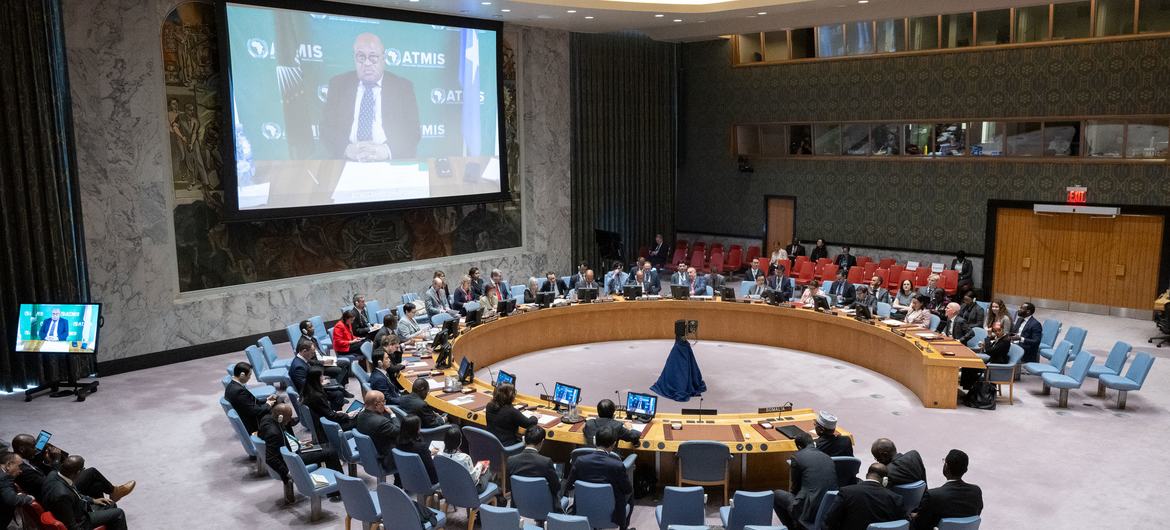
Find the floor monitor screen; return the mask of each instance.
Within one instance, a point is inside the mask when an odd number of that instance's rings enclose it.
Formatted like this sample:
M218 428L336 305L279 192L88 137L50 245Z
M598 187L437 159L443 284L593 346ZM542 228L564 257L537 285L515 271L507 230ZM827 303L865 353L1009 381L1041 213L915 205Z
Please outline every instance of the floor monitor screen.
M30 353L40 352L96 354L98 339L100 312L100 304L21 304L19 309L14 351Z

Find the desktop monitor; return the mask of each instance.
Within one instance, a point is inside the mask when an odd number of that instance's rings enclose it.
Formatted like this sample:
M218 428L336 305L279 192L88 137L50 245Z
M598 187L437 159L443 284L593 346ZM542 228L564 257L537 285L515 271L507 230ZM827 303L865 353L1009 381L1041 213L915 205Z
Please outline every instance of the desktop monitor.
M656 416L657 396L645 394L630 392L627 396L626 408L628 413L632 415L647 416Z
M465 319L466 326L469 328L479 325L482 321L483 316L484 308L480 307L479 309L472 311L467 312Z
M599 293L599 289L595 287L591 288L580 288L576 289L578 301L582 303L589 303L598 298Z
M538 292L536 295L536 303L539 307L543 308L547 308L551 306L555 299L556 293L550 291L546 292Z
M824 296L813 296L814 305L814 309L819 311L823 311L827 312L831 310L830 304L828 298Z
M459 333L459 321L456 319L452 319L443 323L443 331L447 333L449 339L453 339L457 337Z
M641 285L624 285L623 288L623 297L627 299L633 299L641 297L643 294L643 289Z
M725 286L726 287L721 288L721 292L720 296L723 301L735 301L736 297L735 290L734 288Z
M499 316L506 316L515 310L516 304L516 300L511 298L507 299L502 299L498 301L497 306L497 312Z
M461 382L470 383L474 377L474 363L470 361L465 357L462 357L458 371L458 377Z
M59 353L76 353L95 354L97 350L98 335L101 324L100 304L21 304L18 312L14 351L24 353L48 352Z
M515 375L502 370L498 374L493 386L499 387L497 386L504 384L512 384L514 387L516 379Z
M873 317L872 313L867 305L856 303L853 306L855 310L855 318L860 319L867 320L871 320Z
M580 388L558 382L554 385L553 400L556 404L566 406L573 406L580 402Z
M680 300L689 298L689 286L683 285L670 285L671 293L671 297Z

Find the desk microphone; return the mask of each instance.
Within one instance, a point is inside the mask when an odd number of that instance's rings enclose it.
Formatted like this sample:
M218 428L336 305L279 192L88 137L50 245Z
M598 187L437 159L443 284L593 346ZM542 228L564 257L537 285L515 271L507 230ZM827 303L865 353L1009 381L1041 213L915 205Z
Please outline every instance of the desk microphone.
M543 382L539 382L534 385L541 387L544 391L544 395L549 406L552 407L551 402L552 396L548 392L546 387Z
M700 399L699 406L699 414L698 423L702 423L703 408L702 403L703 405L703 395L699 394Z
M490 367L486 369L489 371L490 383L493 388L496 386L496 376L490 368Z

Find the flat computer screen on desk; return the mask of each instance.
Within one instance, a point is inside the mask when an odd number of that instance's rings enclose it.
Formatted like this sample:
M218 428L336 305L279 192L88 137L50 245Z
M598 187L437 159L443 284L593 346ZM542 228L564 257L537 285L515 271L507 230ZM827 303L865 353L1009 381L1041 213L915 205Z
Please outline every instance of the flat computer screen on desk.
M580 388L558 382L554 385L553 401L558 404L566 406L575 405L580 401Z
M657 396L646 394L631 392L627 394L627 402L626 406L627 410L630 414L645 416L653 416L656 414Z

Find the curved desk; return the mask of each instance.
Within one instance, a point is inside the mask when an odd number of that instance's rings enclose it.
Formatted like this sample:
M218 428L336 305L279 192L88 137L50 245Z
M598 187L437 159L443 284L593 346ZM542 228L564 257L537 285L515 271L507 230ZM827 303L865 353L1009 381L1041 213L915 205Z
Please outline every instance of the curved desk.
M927 407L955 408L959 368L983 368L983 362L968 349L955 342L931 344L908 333L900 337L885 326L862 323L848 317L817 313L810 310L751 303L703 301L646 300L586 304L539 310L502 318L467 331L454 341L453 356L456 360L466 357L479 369L517 355L557 347L613 340L672 339L675 319L698 319L701 339L759 344L813 352L856 364L889 376L915 392ZM816 415L812 409L798 409L786 412L725 414L700 419L691 415L661 413L644 428L637 448L623 441L619 447L639 451L640 460L652 460L663 483L674 484L674 451L686 440L713 440L725 443L739 460L738 472L732 472L732 482L740 488L786 487L788 470L785 461L796 445L780 432L759 426L764 421L776 426L795 425L811 433ZM432 392L427 403L461 422L482 425L486 423L485 407L490 400L491 383L477 379L467 393ZM567 425L537 397L518 393L516 403L542 416L541 425L549 430L545 452L566 458L570 449L583 444L582 423ZM455 370L446 370L443 376L429 376L420 363L413 371L400 372L400 381L408 388L417 375L440 381ZM595 407L579 406L582 417L596 416ZM943 356L941 351L955 351L954 357ZM671 423L682 424L682 429L671 429Z

